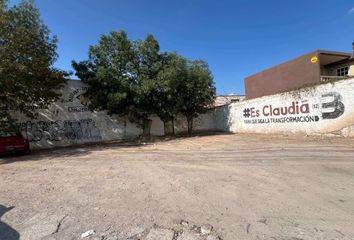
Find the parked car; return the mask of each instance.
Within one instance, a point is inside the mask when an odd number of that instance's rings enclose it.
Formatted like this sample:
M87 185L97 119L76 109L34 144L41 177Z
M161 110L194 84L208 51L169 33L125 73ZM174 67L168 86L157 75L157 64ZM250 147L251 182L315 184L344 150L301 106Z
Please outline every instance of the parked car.
M28 154L30 151L29 142L20 132L0 130L0 155L4 154L15 153L19 152L20 153Z

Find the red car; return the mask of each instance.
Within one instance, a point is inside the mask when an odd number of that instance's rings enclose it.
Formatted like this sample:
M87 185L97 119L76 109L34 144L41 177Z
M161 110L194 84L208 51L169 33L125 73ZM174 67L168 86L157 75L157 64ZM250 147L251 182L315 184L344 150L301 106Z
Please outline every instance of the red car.
M4 154L21 152L20 153L28 154L30 151L29 142L26 138L25 139L21 133L12 131L6 131L0 130L0 155Z

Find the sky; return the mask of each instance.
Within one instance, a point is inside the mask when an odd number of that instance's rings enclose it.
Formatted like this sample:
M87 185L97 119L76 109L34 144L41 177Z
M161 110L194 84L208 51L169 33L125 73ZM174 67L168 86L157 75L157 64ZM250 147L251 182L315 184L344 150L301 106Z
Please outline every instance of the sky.
M131 40L144 39L148 33L152 33L159 42L162 51L174 51L190 59L201 59L207 61L213 74L218 95L232 94L244 94L244 78L258 72L316 49L351 52L354 39L354 0L213 0L70 0L36 0L35 4L40 9L41 17L53 35L58 35L58 51L59 57L55 66L63 70L72 71L71 64L72 59L78 61L87 59L89 46L97 44L99 37L112 31L125 30ZM17 4L20 0L10 0L10 5Z

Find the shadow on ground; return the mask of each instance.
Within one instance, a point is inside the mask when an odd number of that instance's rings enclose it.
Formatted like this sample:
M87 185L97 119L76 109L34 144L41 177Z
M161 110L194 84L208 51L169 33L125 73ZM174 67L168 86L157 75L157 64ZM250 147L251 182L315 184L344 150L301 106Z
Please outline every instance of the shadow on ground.
M201 137L213 135L228 135L233 134L226 132L196 132L191 135L184 134L180 134L171 136L160 136L142 137L137 139L129 140L120 140L105 142L79 144L65 147L57 147L49 149L38 150L34 150L28 155L13 154L11 155L0 156L0 165L13 163L20 161L37 161L45 159L48 160L60 157L61 159L65 159L65 157L76 157L85 156L90 154L94 151L101 151L109 149L114 149L135 147L139 147L143 148L152 144L160 142L164 142L171 141L179 139L183 139L197 137Z
M7 224L1 221L1 217L7 212L14 208L15 207L10 207L8 208L2 205L0 205L0 232L1 240L16 240L20 239L20 235L17 231Z

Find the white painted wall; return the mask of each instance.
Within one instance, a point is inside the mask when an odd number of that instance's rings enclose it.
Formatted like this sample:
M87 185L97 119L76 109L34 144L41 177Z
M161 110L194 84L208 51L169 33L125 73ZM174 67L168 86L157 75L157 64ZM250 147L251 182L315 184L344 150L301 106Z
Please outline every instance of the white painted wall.
M30 140L31 149L55 147L56 146L64 146L92 142L96 142L125 139L138 137L143 132L136 125L116 116L109 116L104 112L92 112L88 110L86 100L82 95L86 90L86 85L80 81L70 80L61 90L62 96L61 100L52 105L47 109L38 109L33 111L38 113L38 117L34 120L28 118L14 111L12 115L17 121L24 135ZM204 114L195 120L195 130L214 130L215 128L213 112L208 114ZM156 116L151 118L152 120L151 134L159 136L164 134L164 127L163 122ZM183 117L179 117L176 121L176 132L182 132L187 130L187 123ZM32 108L36 106L28 106Z
M137 137L142 132L134 124L127 122L120 118L113 116L109 116L104 112L93 112L89 111L84 100L81 95L85 91L86 87L82 81L68 81L68 83L61 91L62 95L62 99L52 105L48 109L34 110L38 113L38 117L34 120L29 119L21 114L14 112L13 116L21 127L23 133L30 141L31 148L35 149L40 148L47 148L55 146L66 146L76 144L91 142L105 141Z
M204 114L200 114L198 117L193 120L193 130L198 131L216 131L215 116L215 110L213 109L208 112ZM151 132L152 135L161 136L165 135L164 134L164 125L160 118L156 116L152 116L154 117L151 117L152 121ZM186 118L184 116L180 115L181 116L178 116L175 122L175 133L181 133L186 132L188 131L188 127Z
M354 136L354 79L344 80L317 86L313 88L307 88L297 91L280 94L234 103L226 107L217 110L216 125L218 130L230 131L236 133L293 133L316 134L335 133L344 136ZM303 111L293 113L292 105L299 106ZM278 110L273 109L283 109L283 114L278 115ZM270 107L274 110L272 117L270 114Z
M243 101L216 108L200 116L194 120L194 130L223 131L250 133L293 133L316 134L334 133L343 136L354 136L354 78L352 79L321 85L308 89ZM136 125L116 116L109 116L104 112L90 112L86 105L86 99L82 97L82 93L86 91L86 87L81 81L68 81L67 85L62 89L62 99L46 109L33 110L38 113L38 119L32 120L14 111L13 116L19 124L23 133L29 138L32 148L47 148L57 146L65 146L90 142L95 142L133 138L138 136L143 132ZM157 117L153 115L152 120L151 134L160 136L164 134L163 122ZM175 123L175 132L178 133L187 131L187 122L184 116L179 116ZM269 116L270 106L274 109L282 108L284 114ZM304 108L302 112L292 113L292 105ZM285 107L287 112L291 106L290 111L285 114ZM278 110L274 110L276 114Z

